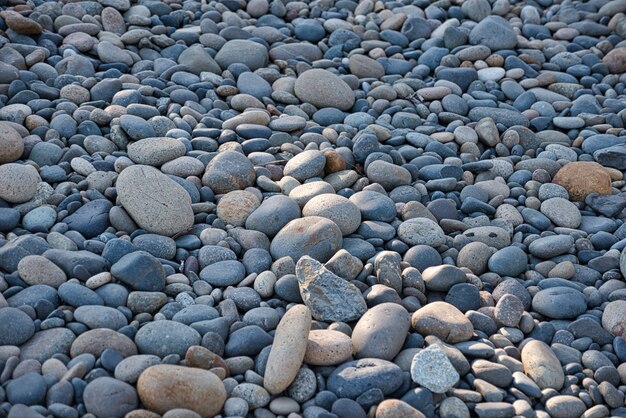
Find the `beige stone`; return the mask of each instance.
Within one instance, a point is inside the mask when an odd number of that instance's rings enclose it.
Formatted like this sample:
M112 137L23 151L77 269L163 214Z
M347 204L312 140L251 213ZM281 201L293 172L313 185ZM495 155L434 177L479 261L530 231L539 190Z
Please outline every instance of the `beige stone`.
M571 162L562 167L553 178L553 182L562 186L567 190L572 200L581 201L585 199L588 194L596 192L602 195L611 194L611 178L608 172L599 164L595 162Z
M146 408L163 415L169 410L182 408L192 410L204 418L209 418L215 416L221 411L227 396L226 390L222 382L216 375L209 371L196 368L173 365L155 365L145 370L140 376L137 383L137 390L142 403Z
M564 383L564 373L560 362L550 347L542 341L536 340L532 340L525 344L521 353L521 358L525 374L531 378L541 389L552 388L556 390L560 390Z
M287 311L277 327L272 346L267 363L264 378L264 387L271 394L277 394L285 390L294 380L302 364L307 347L308 335L310 330L312 318L310 310L304 305L296 305Z
M335 330L321 329L323 330L311 330L308 337L307 346L304 358L304 363L315 366L328 366L340 364L349 359L352 355L353 350L352 341L350 337L343 333Z

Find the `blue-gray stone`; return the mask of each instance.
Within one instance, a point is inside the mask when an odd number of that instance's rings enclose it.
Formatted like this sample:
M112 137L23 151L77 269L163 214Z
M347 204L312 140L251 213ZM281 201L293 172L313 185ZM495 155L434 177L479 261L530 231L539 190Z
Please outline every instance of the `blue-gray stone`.
M99 199L88 202L63 220L70 229L81 233L86 238L92 238L104 232L110 226L109 219L109 210L113 207L112 203L105 199Z
M168 320L160 320L147 323L138 330L134 340L140 353L143 354L151 354L163 357L174 354L184 357L187 350L190 346L199 344L201 340L200 334L192 328L182 323Z
M160 262L152 255L144 251L135 251L124 256L115 263L111 268L111 274L118 280L135 290L142 291L161 291L165 286L165 272Z

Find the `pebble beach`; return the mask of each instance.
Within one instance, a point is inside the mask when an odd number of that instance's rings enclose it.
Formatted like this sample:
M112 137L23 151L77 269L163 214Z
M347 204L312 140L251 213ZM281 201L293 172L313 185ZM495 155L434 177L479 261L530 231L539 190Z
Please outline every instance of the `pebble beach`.
M626 0L223 0L0 0L0 418L626 418Z

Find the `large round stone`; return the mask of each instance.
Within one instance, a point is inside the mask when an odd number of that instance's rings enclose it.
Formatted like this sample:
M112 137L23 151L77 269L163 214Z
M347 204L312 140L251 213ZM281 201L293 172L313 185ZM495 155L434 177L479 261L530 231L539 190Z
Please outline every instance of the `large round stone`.
M151 354L164 357L170 354L177 354L183 357L190 346L200 344L201 338L200 334L194 329L182 323L168 320L161 320L148 323L139 329L135 337L135 342L141 354Z
M37 190L37 186L41 179L37 171L34 166L14 163L0 165L0 198L10 203L20 203L25 202L33 198Z
M221 380L213 373L203 369L173 365L155 365L145 370L140 376L137 383L137 390L142 403L147 409L163 414L172 409L183 408L194 411L202 417L207 418L217 415L221 410L227 397L226 390Z
M611 178L606 169L596 162L590 162L582 161L580 162L572 162L567 164L560 169L553 178L553 182L562 186L567 190L571 199L578 201L583 201L588 194L596 192L602 195L611 194Z
M32 319L22 310L12 307L4 307L0 309L0 345L20 345L27 341L35 333L35 326Z
M626 300L616 300L609 303L605 308L602 317L602 324L605 329L613 334L613 335L618 336L626 337Z
M223 70L227 69L230 64L237 63L244 64L253 71L266 66L268 61L268 51L262 44L249 40L236 39L226 42L215 56L215 60Z
M427 218L413 218L402 223L398 228L398 237L403 241L411 246L420 245L427 245L433 247L437 247L445 243L445 235L442 229L433 221Z
M355 356L358 358L378 358L391 361L401 350L410 327L410 316L404 307L396 303L383 303L373 307L366 312L356 324L352 333L352 342L354 349Z
M183 143L177 139L166 137L152 137L139 140L127 146L128 157L134 162L138 164L143 164L153 166L160 166L165 163L185 155L186 149Z
M296 263L302 256L307 255L321 262L326 262L342 247L342 234L340 229L335 223L328 219L317 216L311 216L303 218L297 219L290 222L280 230L271 242L270 253L275 260L287 256L291 257Z
M7 124L0 122L0 164L8 163L19 159L24 151L24 144L21 135L17 131Z
M532 300L532 306L535 311L551 319L567 319L576 318L585 312L587 308L586 300L583 293L573 288L561 286L557 286L542 290L535 294Z
M117 179L116 186L119 199L128 213L140 227L150 232L169 236L186 232L194 225L194 216L191 204L191 198L184 188L156 169L145 165L135 165L124 169Z
M90 382L85 388L83 396L85 407L87 411L99 418L123 416L137 408L139 403L135 388L129 384L119 380L109 377L100 377Z
M521 360L524 367L524 371L541 389L550 388L557 390L561 389L564 383L564 374L561 363L549 346L543 342L538 340L532 340L525 344L521 352Z
M318 216L330 219L338 225L343 235L348 235L354 232L359 228L361 221L361 213L358 207L352 202L345 197L334 194L322 194L311 199L304 207L302 212L304 216Z
M355 100L354 93L348 84L332 73L323 69L311 69L301 74L296 81L295 86L295 94L303 103L309 103L318 108L334 107L344 111L350 110L353 105Z
M226 151L217 155L210 161L202 178L202 184L209 187L217 194L223 194L235 190L242 190L248 187L253 186L256 179L256 175L252 163L241 153L234 151Z
M429 335L433 335L449 343L455 343L469 340L472 337L474 329L472 324L466 316L454 306L448 303L439 301L430 303L416 311L412 317L412 325L419 333L425 336Z

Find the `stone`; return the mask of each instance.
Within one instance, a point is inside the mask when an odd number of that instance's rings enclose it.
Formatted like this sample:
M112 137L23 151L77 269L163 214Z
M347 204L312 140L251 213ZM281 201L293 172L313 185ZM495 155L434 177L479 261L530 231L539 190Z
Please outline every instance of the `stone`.
M35 195L37 191L37 187L41 179L38 172L33 166L14 163L0 164L0 198L10 203L21 203L31 200Z
M201 336L196 330L182 323L168 320L161 320L148 323L141 327L135 336L135 343L140 353L156 355L162 358L171 354L177 354L183 357L189 348L194 345L199 345L201 341Z
M603 328L615 336L619 336L626 337L626 300L615 300L607 304L602 315L602 324Z
M345 111L350 110L354 102L354 94L351 88L342 80L331 72L321 69L314 69L303 72L297 79L294 87L296 96L303 102L309 103L318 108L332 107Z
M248 187L253 186L256 179L256 175L252 163L241 153L234 151L224 151L215 156L209 163L202 178L202 183L218 194L224 194L234 190L242 190Z
M249 215L260 206L259 198L254 194L247 191L236 190L227 193L219 200L216 213L218 217L228 224L235 226L244 226Z
M90 382L84 389L83 398L86 410L97 417L122 416L138 408L139 404L137 393L134 387L127 383L110 377L100 377Z
M283 171L283 175L292 177L301 182L313 177L318 177L322 175L326 162L324 154L316 150L307 150L298 154L289 160L285 166Z
M580 225L582 218L580 212L576 206L568 200L560 197L555 197L546 200L541 203L541 212L549 218L556 226L575 229Z
M339 228L344 236L349 235L356 231L359 227L361 223L361 213L358 207L352 202L345 197L333 194L324 194L313 197L305 206L302 211L303 216L307 217L312 216L317 216L329 219L335 223Z
M579 291L570 287L556 286L539 291L532 299L532 306L535 311L551 319L567 319L576 318L587 310L587 303L584 295Z
M132 143L127 147L128 157L137 164L158 167L168 162L185 155L186 150L184 144L180 141L176 139L167 137L151 137L144 138Z
M62 284L66 282L67 278L63 270L51 261L42 256L36 255L32 255L22 258L18 264L17 269L20 278L30 285L46 285L57 288Z
M332 273L316 260L308 256L302 256L296 264L296 274L302 299L311 312L312 316L317 320L331 322L335 321L350 322L358 319L367 311L367 305L360 291L354 285Z
M212 372L202 369L163 364L150 367L141 374L137 382L137 392L142 404L147 408L158 413L163 414L172 409L181 408L192 410L204 418L209 418L219 414L227 398L226 390L221 380ZM178 389L172 392L173 387Z
M98 357L107 349L111 349L115 350L125 357L137 354L137 348L132 340L127 336L116 331L104 328L99 328L87 331L79 335L73 342L71 346L70 353L71 357L75 357L85 353L90 353Z
M498 16L488 16L475 26L471 31L469 37L470 43L474 45L484 45L488 47L493 51L504 49L514 49L517 45L517 37L510 25L506 20Z
M268 51L262 44L248 40L239 39L230 40L224 44L215 56L215 60L222 70L226 70L231 64L238 63L244 64L252 71L266 67L268 60Z
M12 307L0 307L0 345L13 345L18 346L29 340L35 334L35 326L32 319L22 310Z
M161 291L165 286L165 272L160 262L152 255L144 251L135 251L125 255L111 267L111 273L117 280L130 286L133 290L144 291Z
M388 395L397 389L402 383L402 370L395 364L385 360L379 359L369 359L365 358L348 362L335 369L327 379L327 388L336 395L341 398L346 398L355 399L364 393L372 389L379 389L383 395Z
M410 371L412 380L419 385L424 387L434 393L445 393L457 383L460 377L458 373L444 352L438 344L432 344L416 353L412 360Z
M323 262L327 261L341 248L342 242L342 234L340 229L335 223L328 219L318 216L310 216L293 220L283 227L276 235L272 241L270 247L270 253L275 260L288 256L296 262L303 257L308 256L316 260Z
M10 163L20 159L24 151L24 142L20 133L7 124L0 121L0 164Z
M145 165L133 165L122 171L117 180L116 187L120 201L128 213L141 228L154 233L169 236L185 232L191 228L194 222L190 196L184 188L156 169Z
M455 343L469 340L472 336L474 331L472 324L456 307L445 302L438 301L430 303L414 312L412 316L412 325L417 331L423 335L433 335L449 343Z
M569 395L562 395L560 396L555 396L548 399L545 404L546 410L552 418L566 418L576 416L582 416L585 411L586 411L587 407L582 400L577 397Z
M457 284L466 282L466 275L464 271L456 267L448 265L441 265L426 268L422 273L422 277L427 290L441 292L447 292L452 287Z
M445 235L442 229L433 221L427 218L411 218L400 224L397 234L402 241L412 246L419 245L427 245L433 247L437 247L445 243Z
M39 35L43 30L42 26L35 21L26 17L15 11L6 10L0 13L9 28L19 34L28 35Z
M290 308L283 317L277 327L272 346L267 362L264 377L263 385L268 392L274 395L284 391L294 380L302 364L307 347L307 338L311 325L311 313L307 307L303 305L297 305Z
M542 389L551 388L559 391L563 386L565 377L561 364L556 356L549 346L543 342L538 340L531 340L525 344L521 352L521 360L524 367L524 373L529 377Z
M411 418L423 418L424 416L420 411L407 403L397 399L387 399L379 404L376 409L376 418L392 418L396 417Z
M340 364L351 358L353 351L352 341L350 337L343 333L338 331L326 329L310 330L308 337L306 350L304 358L304 363L315 366L330 366Z
M611 179L609 174L600 164L593 162L580 161L578 162L572 162L567 164L560 169L552 179L553 182L562 186L568 191L570 198L576 201L582 201L591 193L598 193L601 195L606 195L611 194Z
M355 358L378 358L391 361L401 350L410 327L410 316L406 309L400 305L395 303L382 303L371 308L362 316L354 327L351 338L354 349Z
M626 72L626 48L622 47L612 49L604 56L603 61L607 66L610 72L614 74L621 74Z

